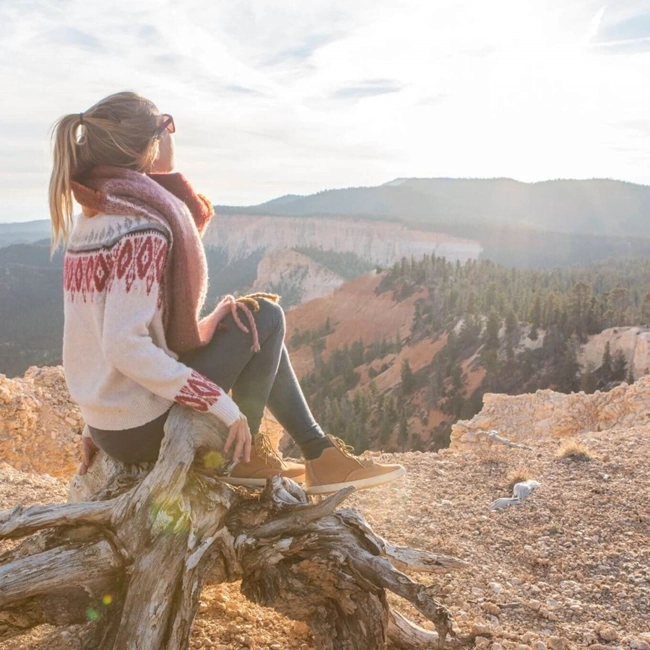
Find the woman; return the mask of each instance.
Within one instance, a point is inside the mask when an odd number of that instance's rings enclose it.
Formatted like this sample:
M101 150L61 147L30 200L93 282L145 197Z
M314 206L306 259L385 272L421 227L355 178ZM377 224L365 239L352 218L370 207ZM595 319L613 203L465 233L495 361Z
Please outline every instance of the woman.
M293 371L284 343L285 323L282 309L269 297L238 301L228 295L207 317L200 319L207 286L206 262L200 236L213 214L211 203L195 192L183 176L174 172L174 119L161 113L152 102L134 93L124 92L108 96L83 113L64 116L54 126L54 163L49 193L54 245L67 241L64 269L65 309L63 364L70 393L79 405L92 441L108 454L127 464L156 460L168 411L175 402L212 414L226 424L230 431L223 451L232 451L232 467L225 480L240 485L263 486L268 475L279 474L306 483L308 493L330 493L350 484L363 489L391 481L405 473L400 465L382 465L352 457L341 442L324 434L310 412ZM284 463L258 431L266 405L300 447L306 460L305 465ZM81 472L85 472L93 445L87 438ZM73 198L82 206L82 214L73 220ZM258 434L252 449L251 434Z

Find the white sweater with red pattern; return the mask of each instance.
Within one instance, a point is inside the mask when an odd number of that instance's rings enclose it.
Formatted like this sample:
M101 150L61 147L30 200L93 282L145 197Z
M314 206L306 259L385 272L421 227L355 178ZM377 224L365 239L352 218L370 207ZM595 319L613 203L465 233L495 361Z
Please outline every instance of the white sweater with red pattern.
M230 427L241 414L234 401L217 385L179 361L177 356L166 345L163 321L164 272L171 235L165 225L152 219L99 214L91 218L81 215L76 220L65 255L64 270L65 318L63 347L63 362L66 379L72 398L78 403L86 423L95 428L107 430L123 430L139 426L159 417L176 402L187 405L197 410L212 413Z

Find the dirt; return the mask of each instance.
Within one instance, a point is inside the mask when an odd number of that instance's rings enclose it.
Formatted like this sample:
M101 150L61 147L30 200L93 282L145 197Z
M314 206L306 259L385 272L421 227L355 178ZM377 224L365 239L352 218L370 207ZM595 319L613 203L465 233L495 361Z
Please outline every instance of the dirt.
M650 639L650 478L646 469L650 461L650 425L611 432L586 432L572 438L592 459L584 462L556 457L562 441L542 437L531 451L497 446L436 453L370 454L374 459L400 462L409 470L405 478L387 487L354 494L347 505L359 508L377 532L392 542L454 555L469 562L471 568L447 575L415 575L418 580L435 585L441 601L453 612L458 632L478 634L476 646L497 649L625 648L647 650ZM238 592L238 584L206 588L192 634L192 649L312 650L314 643L306 626L249 603ZM63 501L67 487L63 480L20 472L4 464L0 466L0 509L19 503ZM63 636L46 627L0 645L1 650L60 650L75 648L78 628L72 628ZM488 506L499 497L509 496L509 482L514 474L539 481L541 487L522 503L496 512ZM417 622L424 623L410 607L398 602L396 607Z

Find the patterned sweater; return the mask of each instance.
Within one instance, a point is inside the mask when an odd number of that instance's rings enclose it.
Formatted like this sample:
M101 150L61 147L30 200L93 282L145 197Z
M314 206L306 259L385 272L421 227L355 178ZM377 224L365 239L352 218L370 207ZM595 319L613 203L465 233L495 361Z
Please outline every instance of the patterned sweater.
M167 347L163 322L165 265L172 237L166 225L156 220L143 217L126 217L100 214L91 218L81 215L76 220L65 255L64 268L65 318L63 348L63 362L66 379L72 398L78 403L86 423L98 429L121 430L139 426L160 417L175 401L200 411L211 412L230 427L241 414L234 401L217 385L179 361L177 355Z

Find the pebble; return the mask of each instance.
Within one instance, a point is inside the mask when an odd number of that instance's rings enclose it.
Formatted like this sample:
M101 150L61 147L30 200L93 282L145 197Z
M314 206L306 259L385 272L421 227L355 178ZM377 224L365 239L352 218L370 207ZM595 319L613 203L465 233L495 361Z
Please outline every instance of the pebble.
M549 641L549 645L552 650L568 650L570 644L568 639L565 637L550 636Z
M598 627L596 631L599 637L603 640L607 642L612 642L618 640L618 634L616 630L612 627L607 625L603 625Z
M547 646L546 643L541 640L536 640L532 645L532 650L547 650Z

